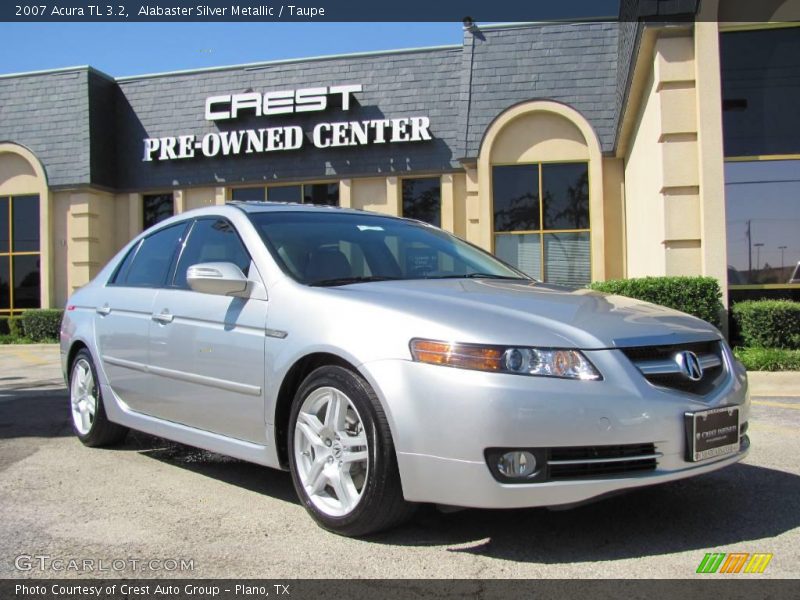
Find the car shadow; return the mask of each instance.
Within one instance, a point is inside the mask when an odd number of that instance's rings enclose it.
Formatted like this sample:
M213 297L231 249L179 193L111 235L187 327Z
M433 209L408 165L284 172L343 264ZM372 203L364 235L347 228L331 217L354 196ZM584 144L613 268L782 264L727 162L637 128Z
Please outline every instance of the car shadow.
M4 388L0 390L0 439L8 439L26 437L41 437L45 438L62 437L73 435L70 422L68 397L65 389L54 389L42 390L30 389L20 390Z
M544 509L499 510L467 510L444 514L430 507L422 507L414 520L402 527L364 539L368 543L411 546L439 546L450 552L483 555L503 560L549 564L588 561L603 561L713 548L772 538L800 526L800 476L778 470L745 464L738 464L720 471L686 480L636 490L563 512ZM123 443L107 451L127 451L286 502L299 504L289 474L138 432L131 431ZM66 391L1 390L0 395L0 439L27 437L53 438L72 435Z
M240 460L136 431L130 431L124 442L113 449L121 451L135 451L142 455L179 468L260 494L266 495L290 503L299 504L289 473Z
M685 480L641 489L569 510L555 511L544 509L500 510L469 510L446 514L427 510L410 526L372 537L373 543L414 546L444 546L451 552L481 555L511 561L550 564L592 561L606 561L713 548L772 538L800 526L800 476L773 469L742 464L738 464L714 473Z

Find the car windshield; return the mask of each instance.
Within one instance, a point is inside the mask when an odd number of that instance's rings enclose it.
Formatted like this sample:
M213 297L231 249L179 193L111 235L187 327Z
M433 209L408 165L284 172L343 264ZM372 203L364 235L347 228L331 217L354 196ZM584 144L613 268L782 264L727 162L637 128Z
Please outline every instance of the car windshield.
M466 278L517 279L529 281L527 276L506 265L489 254L439 229L413 221L375 215L340 212L286 212L255 212L249 215L270 251L285 272L298 281L308 285L331 286L372 281L423 279Z

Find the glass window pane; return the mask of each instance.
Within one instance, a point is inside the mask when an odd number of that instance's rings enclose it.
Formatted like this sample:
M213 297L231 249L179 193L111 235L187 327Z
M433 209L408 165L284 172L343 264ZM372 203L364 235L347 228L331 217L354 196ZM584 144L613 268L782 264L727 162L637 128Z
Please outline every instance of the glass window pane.
M298 203L302 202L301 187L300 185L289 185L287 186L279 186L269 187L267 190L267 200L271 202L294 202Z
M174 215L173 194L158 194L156 195L147 195L143 196L143 226L145 230L158 223Z
M0 200L0 253L5 253L9 252L9 197L2 197Z
M266 188L262 186L258 187L234 188L231 192L231 199L238 201L266 201Z
M125 281L131 265L141 243L141 241L132 247L118 268L110 283L122 285Z
M590 239L589 232L583 233L569 233L545 234L544 238L545 260L545 282L578 287L587 285L591 280L590 257Z
M0 256L0 309L10 309L10 258L7 256Z
M512 165L510 166L494 166L492 172L493 207L494 213L494 231L523 231L540 229L539 198L539 165Z
M339 206L339 183L324 183L322 184L312 184L303 186L304 194L304 203L320 205Z
M14 285L14 310L40 307L40 255L23 255L13 257Z
M36 194L26 196L16 196L12 198L13 229L12 252L39 252L39 198Z
M589 206L588 163L564 163L562 164L542 164L542 184L544 229L589 229Z
M251 260L234 228L229 222L223 219L203 219L197 221L192 229L181 256L174 276L173 285L183 288L188 288L186 274L189 267L198 263L211 262L229 262L238 266L247 276Z
M733 162L725 164L728 273L729 285L756 284L785 284L790 282L794 269L800 262L800 174L800 161L794 160L776 161Z
M724 150L726 156L748 156L800 153L800 111L796 110L800 102L800 28L791 27L753 31L725 32L720 35L720 49L723 107Z
M541 279L541 236L537 234L497 234L495 238L495 255L505 262L515 267L528 275L537 279Z
M417 179L402 179L403 212L403 216L419 220L437 226L441 225L441 186L439 177Z
M125 280L124 285L142 287L158 287L164 285L169 270L177 247L181 241L182 235L186 227L185 222L162 230L144 239L140 248L135 257Z

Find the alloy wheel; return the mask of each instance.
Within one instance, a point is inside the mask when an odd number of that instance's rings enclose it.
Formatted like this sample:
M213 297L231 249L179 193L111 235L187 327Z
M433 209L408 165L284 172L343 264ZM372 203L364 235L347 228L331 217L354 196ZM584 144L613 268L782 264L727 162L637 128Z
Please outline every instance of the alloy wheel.
M333 387L321 387L312 391L305 399L297 416L294 439L294 451L299 479L309 498L318 510L329 516L339 517L351 513L359 503L364 492L369 474L369 456L367 438L362 420L352 401L345 393Z

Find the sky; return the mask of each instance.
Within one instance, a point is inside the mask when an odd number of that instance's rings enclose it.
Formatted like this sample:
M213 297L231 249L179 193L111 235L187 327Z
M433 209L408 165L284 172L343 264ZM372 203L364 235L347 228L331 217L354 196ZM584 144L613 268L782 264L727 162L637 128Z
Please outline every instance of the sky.
M460 21L429 23L343 23L339 22L299 23L284 22L232 23L0 23L0 36L4 48L0 55L0 74L89 65L114 77L293 58L303 58L324 55L430 46L462 44L462 25Z
M322 55L440 45L460 44L462 40L462 22L440 23L264 23L0 23L0 38L3 42L4 51L0 53L0 74L84 65L90 65L114 77L292 58L301 58Z

